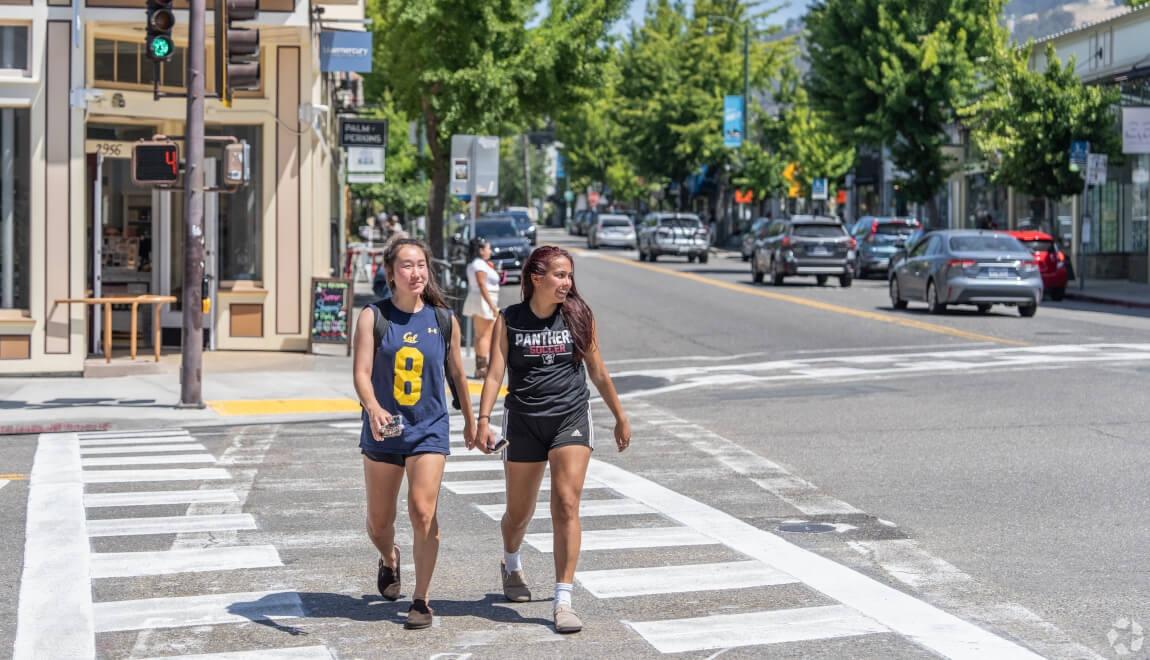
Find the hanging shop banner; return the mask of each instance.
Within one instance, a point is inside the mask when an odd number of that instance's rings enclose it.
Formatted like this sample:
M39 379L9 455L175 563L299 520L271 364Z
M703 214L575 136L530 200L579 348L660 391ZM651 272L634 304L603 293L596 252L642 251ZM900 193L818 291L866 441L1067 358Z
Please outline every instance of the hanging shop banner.
M349 72L368 73L372 71L373 33L368 31L347 31L325 30L320 33L320 60L321 72Z

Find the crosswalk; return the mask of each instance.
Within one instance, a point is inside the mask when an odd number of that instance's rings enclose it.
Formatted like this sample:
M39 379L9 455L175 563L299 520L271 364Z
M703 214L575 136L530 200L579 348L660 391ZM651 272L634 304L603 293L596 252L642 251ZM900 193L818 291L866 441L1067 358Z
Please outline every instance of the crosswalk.
M25 557L14 658L95 658L97 634L228 624L305 616L299 595L293 591L237 592L93 602L97 582L123 578L283 567L282 560L275 546L264 544L106 552L93 552L92 539L116 539L169 534L213 533L259 529L251 513L167 516L139 515L136 511L158 506L239 503L237 492L227 487L233 476L225 467L181 467L186 465L217 465L218 459L183 429L41 435L31 475ZM332 657L326 646L312 646L192 657L214 658L241 657L295 658L307 660ZM53 625L62 610L70 613L69 626ZM126 517L91 517L97 512L113 509ZM197 481L201 488L162 488ZM139 483L156 489L131 490Z
M30 482L27 541L14 658L96 657L98 636L155 631L204 630L204 626L232 626L261 622L306 622L313 616L291 579L276 543L265 542L258 515L241 511L245 495L239 468L217 457L185 430L41 435ZM854 638L894 635L930 653L951 658L1038 658L1022 646L713 507L597 457L589 468L581 514L588 522L581 539L586 568L576 574L577 585L594 601L621 605L665 598L668 606L655 610L638 607L617 623L650 654L712 652L744 648L754 655L767 655L784 644L815 644ZM505 507L501 458L460 451L448 462L443 486L447 505L493 533ZM148 577L231 571L245 578L223 582L231 590L108 600L99 598L101 584ZM307 660L336 657L339 639L300 639L301 646L177 657L188 658L296 658ZM156 535L237 534L228 544L173 543L167 550L133 543ZM535 566L549 566L553 535L533 529L525 536L525 549ZM720 611L707 614L691 605L695 598L733 592L741 594ZM667 434L683 421L653 415L643 423L647 432ZM545 476L535 520L550 518L545 496L551 482ZM346 436L357 432L360 422L332 422L325 426ZM253 570L270 572L275 590L248 580ZM185 515L155 515L154 507L188 505ZM65 629L52 625L54 612L76 612ZM777 590L789 590L783 606L770 606ZM462 449L462 437L454 435L452 449ZM97 542L116 541L115 551Z

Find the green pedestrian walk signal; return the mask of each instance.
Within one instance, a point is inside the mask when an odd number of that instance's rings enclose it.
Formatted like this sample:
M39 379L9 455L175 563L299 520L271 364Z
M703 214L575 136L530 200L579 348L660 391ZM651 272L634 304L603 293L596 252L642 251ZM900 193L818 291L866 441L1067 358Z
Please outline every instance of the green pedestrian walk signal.
M154 62L167 62L172 56L175 49L172 34L175 24L175 17L172 4L174 0L148 0L147 4L146 43L146 56Z

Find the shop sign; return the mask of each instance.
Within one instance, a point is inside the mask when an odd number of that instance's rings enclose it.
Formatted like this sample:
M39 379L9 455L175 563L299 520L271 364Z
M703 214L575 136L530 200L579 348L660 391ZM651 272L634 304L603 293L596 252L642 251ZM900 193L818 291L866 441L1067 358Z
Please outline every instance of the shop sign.
M1122 130L1123 154L1150 154L1150 107L1127 107L1122 109Z
M320 58L321 72L351 72L368 73L372 71L372 33L367 31L347 31L325 30L320 33Z

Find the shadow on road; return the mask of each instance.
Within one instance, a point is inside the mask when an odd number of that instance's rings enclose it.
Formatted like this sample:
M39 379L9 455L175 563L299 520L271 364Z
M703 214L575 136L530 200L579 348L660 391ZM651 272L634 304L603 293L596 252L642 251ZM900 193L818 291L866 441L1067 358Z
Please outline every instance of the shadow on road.
M17 400L0 400L0 410L41 410L64 409L79 407L114 407L155 408L170 409L172 405L159 403L152 399L125 399L110 397L106 398L60 398L47 400L39 402L32 402Z
M410 601L388 601L379 595L367 594L357 597L345 594L317 592L301 592L297 594L304 613L308 618L325 618L364 622L390 622L402 625L406 619L405 614L410 607ZM480 600L471 601L434 599L429 603L436 616L474 616L498 623L535 624L548 627L552 625L551 619L523 617L507 603L501 594L488 593ZM249 619L253 622L293 636L309 634L300 628L282 623L274 619L292 616L289 609L284 609L291 601L291 591L267 595L259 600L231 603L227 612Z

